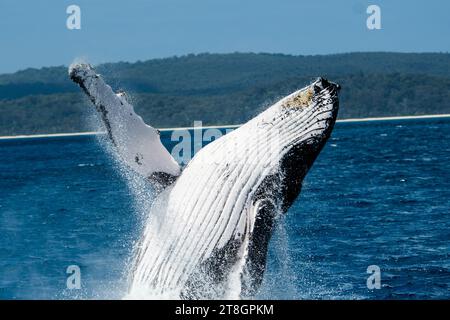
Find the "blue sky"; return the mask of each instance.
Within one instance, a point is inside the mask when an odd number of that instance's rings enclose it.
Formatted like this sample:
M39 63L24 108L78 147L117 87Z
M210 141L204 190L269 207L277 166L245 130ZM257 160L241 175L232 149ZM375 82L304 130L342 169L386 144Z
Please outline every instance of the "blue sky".
M125 1L107 0L1 0L0 5L0 73L11 72L29 67L68 65L77 57L81 57L93 63L143 60L192 53L209 52L213 53L240 52L268 52L292 54L323 54L358 51L441 52L450 52L450 1L438 0L417 1L387 0L339 0L304 1L300 0L131 0ZM80 5L82 14L82 30L68 30L66 26L66 7L72 4ZM382 12L382 30L368 30L366 26L368 4L380 5Z

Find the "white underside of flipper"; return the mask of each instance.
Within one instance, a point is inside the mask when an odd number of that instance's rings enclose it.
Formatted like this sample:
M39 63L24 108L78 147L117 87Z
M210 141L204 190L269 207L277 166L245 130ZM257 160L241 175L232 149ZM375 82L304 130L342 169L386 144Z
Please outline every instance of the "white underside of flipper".
M97 73L87 64L75 64L70 67L69 72L71 78L81 86L88 95L97 108L101 116L109 137L116 148L116 152L124 163L140 174L145 177L150 177L155 173L162 172L174 176L178 176L181 171L179 165L163 145L160 140L160 136L158 130L144 123L143 119L135 113L133 108L128 102L122 94L115 94L110 86L109 87Z

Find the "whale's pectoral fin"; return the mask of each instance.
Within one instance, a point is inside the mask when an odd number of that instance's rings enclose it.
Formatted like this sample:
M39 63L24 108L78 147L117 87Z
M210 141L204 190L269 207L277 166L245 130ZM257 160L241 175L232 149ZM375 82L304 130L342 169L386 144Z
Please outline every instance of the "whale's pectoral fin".
M255 203L256 217L255 224L249 240L248 249L242 279L241 297L246 298L253 297L259 289L262 281L266 266L267 252L269 243L274 226L276 216L279 212L278 207L270 200L262 200Z
M282 205L283 201L282 190L282 174L277 173L266 177L257 189L253 197L251 205L249 209L249 216L253 223L251 223L246 257L242 275L241 298L247 298L254 297L261 285L266 267L267 254L269 242L276 224L277 217L285 212Z
M72 80L78 84L90 98L99 113L106 128L109 139L115 147L121 160L135 171L145 177L147 177L159 187L165 187L171 184L181 172L179 165L161 142L160 135L158 130L144 123L143 119L135 113L132 105L128 102L123 93L115 94L110 86L105 83L100 75L96 74L94 69L89 64L74 64L69 69L69 74Z

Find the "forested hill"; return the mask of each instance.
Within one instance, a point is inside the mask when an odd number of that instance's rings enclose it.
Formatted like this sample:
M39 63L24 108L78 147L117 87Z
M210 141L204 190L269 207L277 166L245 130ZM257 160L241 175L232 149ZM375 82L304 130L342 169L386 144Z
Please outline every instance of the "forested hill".
M142 115L146 122L158 127L191 126L194 120L201 120L206 125L242 123L279 98L305 85L318 76L323 76L342 84L340 118L347 118L450 113L450 54L438 53L415 54L405 53L355 53L317 56L297 56L274 54L235 53L231 54L201 54L131 63L116 63L100 65L97 69L115 89L129 92L138 113ZM37 69L29 69L10 74L0 75L0 135L67 132L88 130L86 117L91 107L79 88L68 79L66 66Z

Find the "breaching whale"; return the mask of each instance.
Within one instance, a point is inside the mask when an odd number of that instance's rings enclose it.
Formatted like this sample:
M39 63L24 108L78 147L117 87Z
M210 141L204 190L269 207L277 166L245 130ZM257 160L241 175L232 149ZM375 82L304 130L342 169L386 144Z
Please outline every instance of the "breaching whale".
M267 248L277 217L286 212L301 191L302 181L331 134L338 113L338 94L340 86L320 77L308 86L285 97L234 131L212 142L198 152L185 168L181 168L162 144L157 130L146 124L135 112L123 93L115 94L89 64L73 64L69 69L70 78L80 85L91 100L100 114L110 139L119 157L128 166L152 182L158 193L151 209L145 229L136 251L128 297L135 298L179 298L183 299L244 298L254 296L262 281L266 265Z

